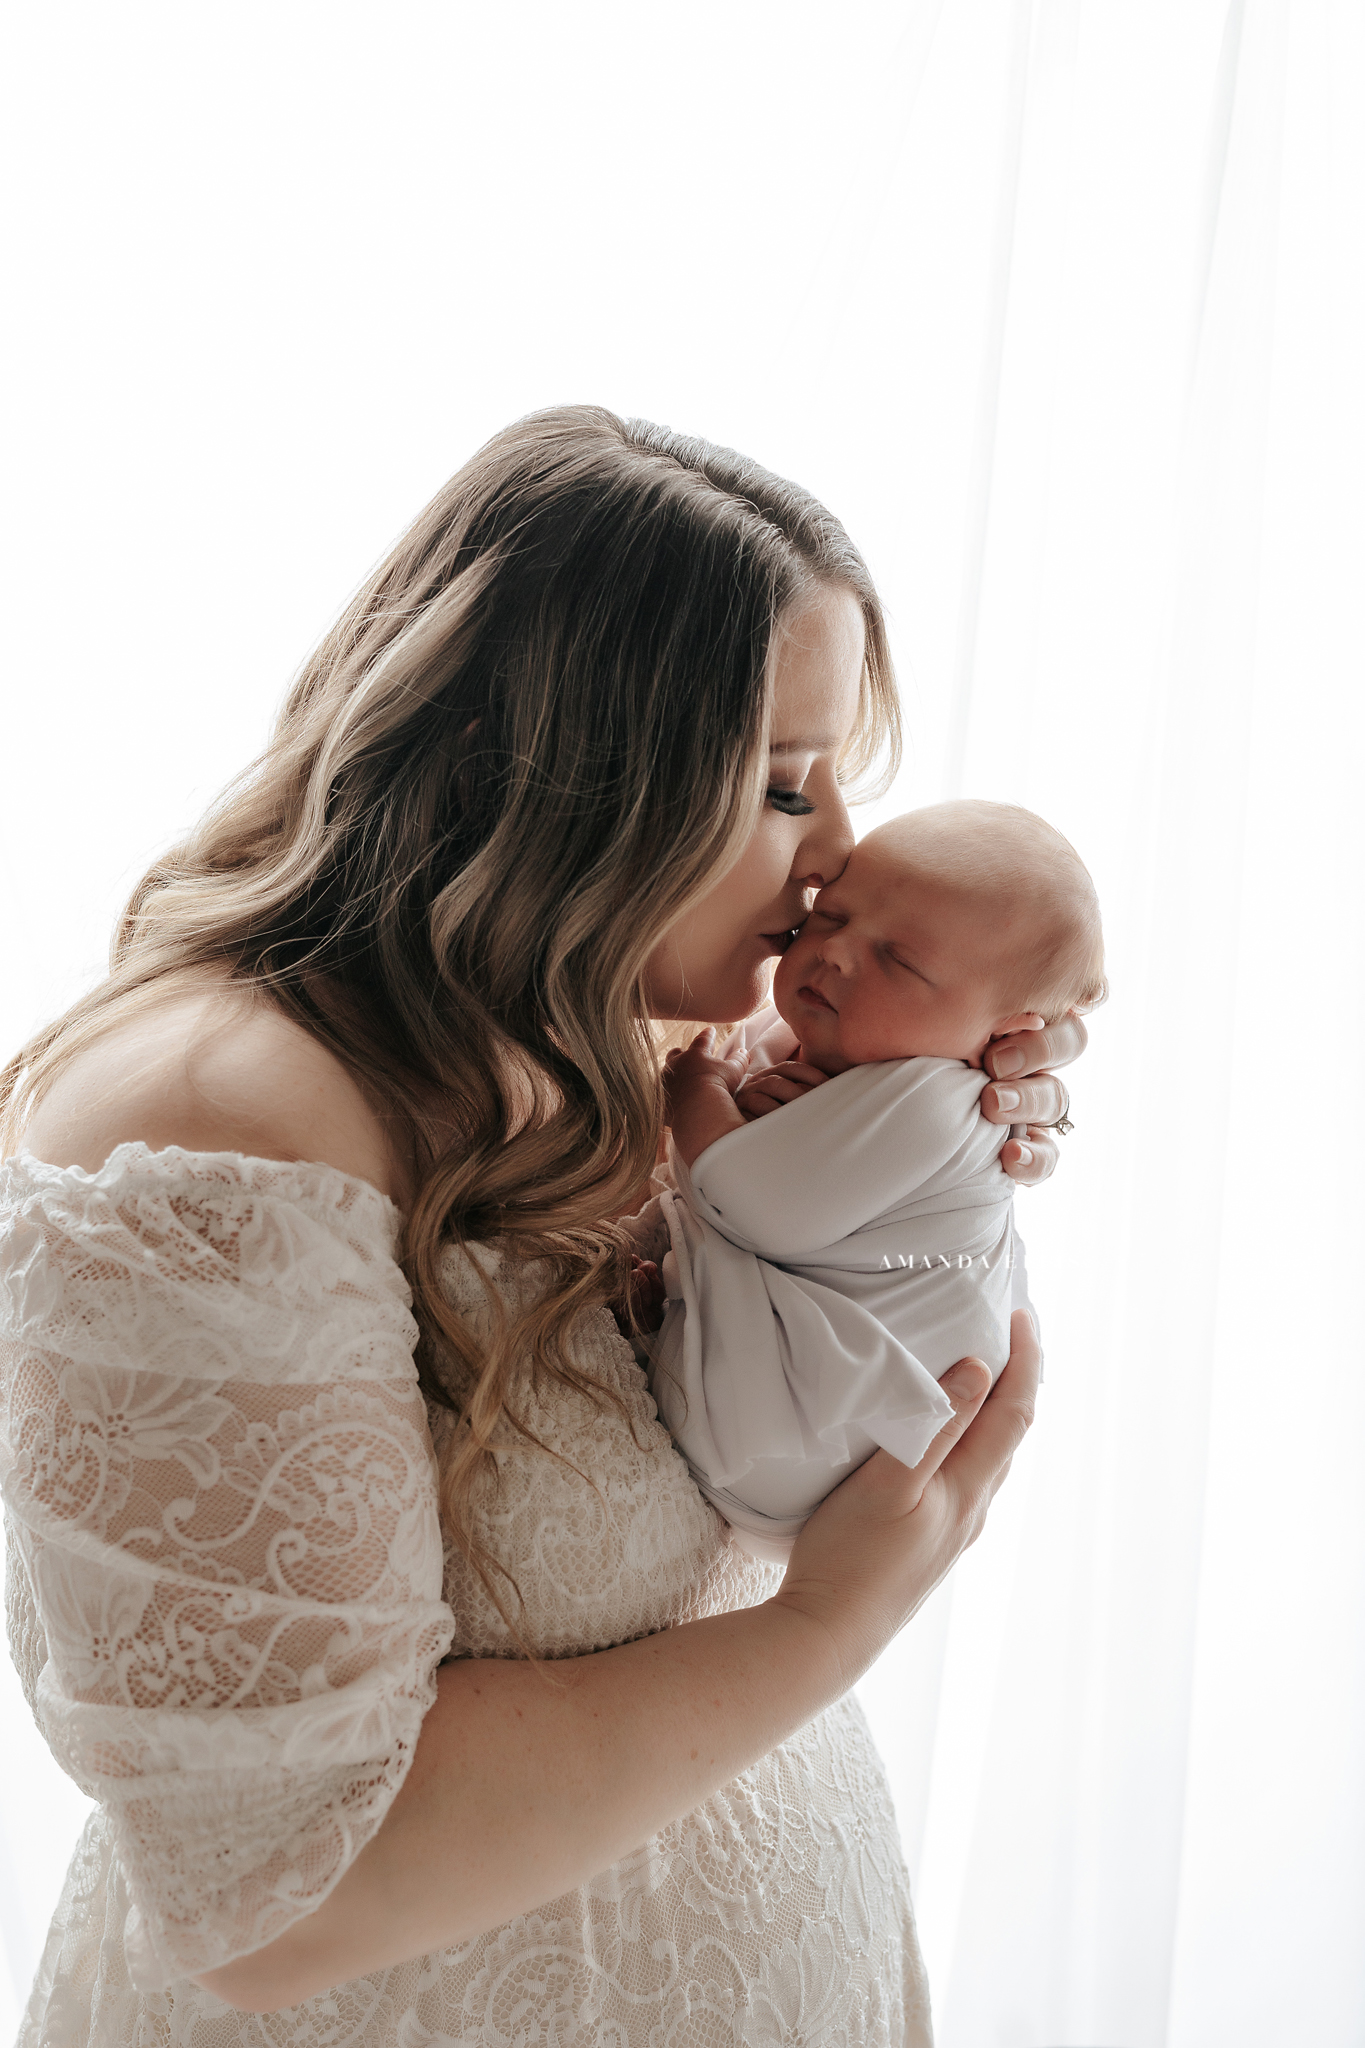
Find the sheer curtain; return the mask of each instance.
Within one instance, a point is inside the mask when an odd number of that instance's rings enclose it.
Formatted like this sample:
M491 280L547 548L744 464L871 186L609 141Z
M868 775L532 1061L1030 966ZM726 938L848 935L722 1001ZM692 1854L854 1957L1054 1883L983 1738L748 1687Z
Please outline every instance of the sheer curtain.
M1354 0L861 0L840 10L768 0L666 11L618 5L169 7L34 9L12 32L21 85L4 147L24 319L12 346L14 492L6 518L10 640L0 1021L7 1048L95 974L116 904L135 874L257 745L292 664L403 521L489 430L534 405L584 397L727 439L812 485L845 517L888 597L914 746L887 811L962 791L1031 805L1073 837L1100 887L1114 992L1074 1081L1076 1129L1056 1181L1019 1199L1048 1355L1040 1418L980 1542L862 1688L894 1780L944 2048L1349 2048L1365 2037L1365 1820L1360 1348L1350 1277L1362 1210L1349 1059L1362 988L1358 905L1365 318L1365 20ZM0 1910L16 2017L83 1806L33 1734L7 1666L0 1695Z
M1362 1216L1358 1172L1320 1090L1359 1003L1361 484L1361 24L1358 11L1250 0L1227 9L1018 8L1002 106L1001 179L951 675L919 792L1017 796L1066 829L1092 864L1104 903L1115 994L1075 1085L1081 1108L1056 1186L1020 1202L1038 1282L1049 1368L1038 1426L979 1551L885 1661L870 1686L882 1741L894 1754L945 2048L1092 2042L1185 2048L1358 2041L1365 2035L1362 1625L1359 1332L1345 1275ZM898 1686L913 1687L915 1741L897 1744Z

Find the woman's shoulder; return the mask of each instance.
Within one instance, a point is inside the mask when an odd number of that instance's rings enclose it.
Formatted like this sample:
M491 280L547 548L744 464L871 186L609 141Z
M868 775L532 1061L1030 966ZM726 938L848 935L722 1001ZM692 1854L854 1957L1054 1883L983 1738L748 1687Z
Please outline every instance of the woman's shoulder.
M299 1028L222 988L167 1001L82 1049L45 1095L0 1173L0 1332L10 1341L72 1360L139 1369L163 1347L185 1367L187 1331L194 1330L194 1355L228 1378L311 1382L334 1376L411 1378L414 1336L409 1287L396 1260L402 1218L385 1185L386 1161L349 1076Z
M38 1104L20 1139L20 1150L48 1166L97 1174L124 1147L314 1165L366 1184L400 1205L406 1192L400 1163L380 1115L339 1060L306 1030L253 992L207 976L202 984L176 992L80 1049Z

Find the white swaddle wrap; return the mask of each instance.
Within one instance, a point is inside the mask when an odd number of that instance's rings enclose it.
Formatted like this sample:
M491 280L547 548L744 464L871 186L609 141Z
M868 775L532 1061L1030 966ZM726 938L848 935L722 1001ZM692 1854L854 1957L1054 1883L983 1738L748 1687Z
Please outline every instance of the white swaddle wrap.
M952 1413L936 1379L965 1354L980 1356L997 1376L1008 1358L1011 1307L1028 1306L1021 1248L1012 1224L1012 1185L997 1157L1010 1132L981 1118L977 1100L989 1077L955 1060L920 1058L853 1068L713 1144L688 1168L673 1156L674 1189L659 1197L672 1246L663 1266L669 1299L662 1328L652 1345L655 1403L702 1488L755 1556L781 1560L816 1504L879 1444L913 1466ZM793 1034L770 1009L743 1027L757 1068L792 1056Z

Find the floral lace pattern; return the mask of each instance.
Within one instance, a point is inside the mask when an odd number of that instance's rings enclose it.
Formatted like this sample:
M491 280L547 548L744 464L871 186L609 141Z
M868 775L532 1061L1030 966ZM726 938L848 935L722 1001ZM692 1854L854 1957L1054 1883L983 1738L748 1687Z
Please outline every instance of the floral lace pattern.
M98 1803L74 1857L24 2023L22 2046L365 2048L717 2048L929 2043L927 2000L887 1785L855 1702L847 1699L610 1872L479 1939L348 1984L286 2012L243 2016L185 1979L264 1942L319 1903L381 1821L403 1777L442 1654L519 1655L516 1640L460 1552L440 1546L433 1458L449 1445L452 1418L420 1401L407 1287L394 1260L398 1215L377 1191L327 1168L129 1147L94 1175L19 1158L0 1169L0 1353L5 1399L0 1465L9 1529L7 1600L11 1650L53 1754ZM508 1429L477 1507L481 1535L516 1578L518 1633L542 1655L572 1655L767 1598L779 1575L739 1553L660 1426L638 1365L606 1310L581 1319L576 1363L604 1391L597 1403L552 1381L523 1387L524 1412L554 1456ZM487 1313L482 1273L451 1252L445 1285L468 1318ZM511 1298L538 1281L481 1253L483 1271Z

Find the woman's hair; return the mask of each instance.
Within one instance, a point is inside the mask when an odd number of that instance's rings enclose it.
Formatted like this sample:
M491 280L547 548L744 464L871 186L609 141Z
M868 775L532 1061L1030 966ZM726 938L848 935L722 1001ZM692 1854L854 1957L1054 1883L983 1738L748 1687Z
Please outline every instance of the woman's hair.
M295 680L266 751L138 884L115 930L109 978L21 1050L0 1078L4 1138L12 1146L32 1106L81 1047L207 966L262 991L343 1061L367 1096L414 1134L418 1174L401 1250L421 1334L417 1366L426 1394L459 1413L458 1450L443 1472L442 1513L498 1600L467 1512L502 1416L516 1424L520 1360L593 1394L573 1363L567 1335L580 1310L612 1298L623 1278L623 1238L608 1223L652 1172L662 1123L662 1094L642 978L660 934L711 888L747 842L764 800L770 658L778 615L820 585L845 585L859 598L867 630L861 713L846 769L859 774L899 744L896 699L882 613L867 570L840 524L806 492L727 449L589 406L539 412L501 432L444 486L354 598ZM494 1338L480 1342L441 1289L442 1253L450 1242L503 1244L518 1259L543 1259L549 1286L533 1307L494 1313Z

